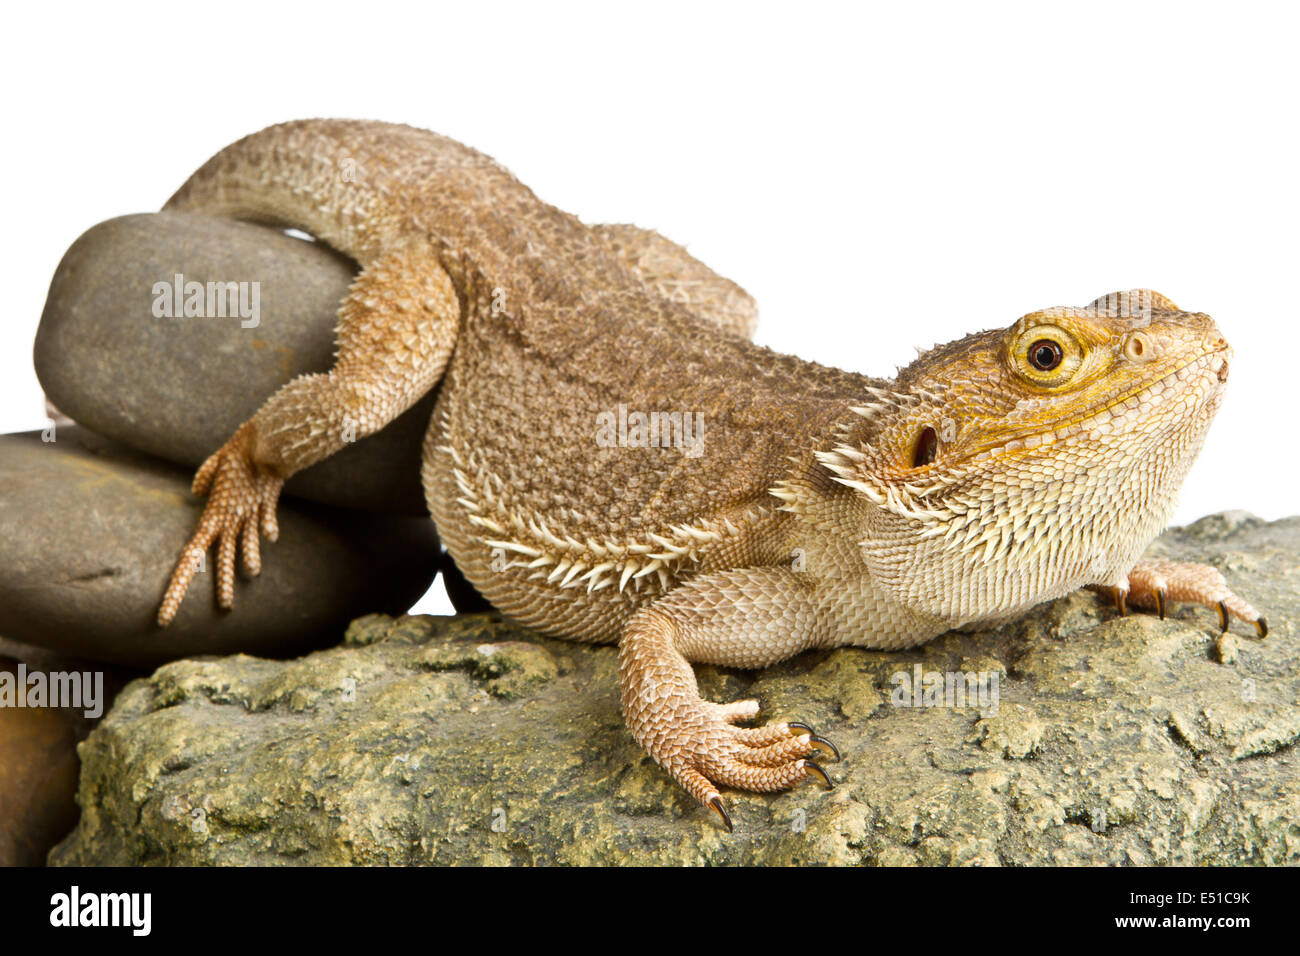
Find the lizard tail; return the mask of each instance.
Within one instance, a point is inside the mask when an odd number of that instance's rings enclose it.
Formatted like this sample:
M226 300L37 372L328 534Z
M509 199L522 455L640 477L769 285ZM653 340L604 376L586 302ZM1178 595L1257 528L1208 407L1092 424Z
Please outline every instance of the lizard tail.
M166 203L163 211L190 211L305 231L366 267L407 239L411 223L372 214L394 187L387 170L433 150L462 165L481 164L486 158L437 134L393 124L347 120L300 120L269 127L225 147L196 171Z

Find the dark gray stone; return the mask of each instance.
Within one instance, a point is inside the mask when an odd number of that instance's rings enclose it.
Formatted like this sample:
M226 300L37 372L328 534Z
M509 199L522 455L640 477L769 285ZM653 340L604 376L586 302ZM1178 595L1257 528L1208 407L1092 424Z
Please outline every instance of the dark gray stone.
M0 636L82 657L141 666L199 654L292 655L336 641L348 619L373 610L404 611L426 590L436 573L440 548L430 519L347 510L281 500L279 542L263 542L263 571L257 579L240 578L232 613L216 608L211 570L197 575L173 625L158 629L153 618L174 562L194 529L203 502L189 494L190 473L74 426L58 428L55 443L43 443L40 433L0 436Z
M71 246L54 275L35 344L35 366L40 381L52 403L77 422L138 449L192 468L202 463L283 384L299 374L328 371L333 361L335 312L353 276L356 265L322 245L293 238L276 229L189 214L161 213L121 217L93 227ZM377 435L362 440L290 480L285 492L332 505L411 514L427 514L419 482L420 446L434 400L431 394ZM177 273L190 282L259 282L260 323L244 329L239 318L157 317L154 313L154 283L171 283Z

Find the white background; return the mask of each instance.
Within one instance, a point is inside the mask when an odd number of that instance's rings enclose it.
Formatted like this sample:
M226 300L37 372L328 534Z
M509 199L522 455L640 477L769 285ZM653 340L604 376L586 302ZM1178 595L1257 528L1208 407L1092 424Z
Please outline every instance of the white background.
M756 295L762 310L758 341L775 349L873 374L890 375L922 346L1010 323L1025 312L1143 286L1214 317L1237 351L1228 400L1183 491L1177 522L1236 507L1271 519L1295 513L1300 369L1295 279L1300 268L1300 74L1296 15L1282 6L1170 4L678 4L658 1L633 5L316 3L293 7L258 3L9 7L0 73L5 99L0 181L4 186L5 317L0 328L0 432L39 428L44 412L29 353L49 280L64 250L83 230L108 217L157 208L195 167L223 145L272 122L312 115L398 120L449 134L498 158L545 199L590 221L632 222L659 230ZM420 609L448 607L431 593Z

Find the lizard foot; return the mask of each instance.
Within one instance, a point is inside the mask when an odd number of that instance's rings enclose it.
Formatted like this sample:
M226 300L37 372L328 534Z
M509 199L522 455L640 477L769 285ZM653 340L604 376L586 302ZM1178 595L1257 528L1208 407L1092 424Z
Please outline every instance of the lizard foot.
M838 761L838 750L803 722L782 722L755 728L735 727L736 722L753 718L759 711L758 701L750 700L721 705L697 698L671 710L673 721L666 726L653 727L642 741L648 752L699 802L712 808L730 832L732 823L717 786L728 786L756 792L784 791L809 775L818 777L829 790L834 784L812 756L818 750Z
M818 633L806 624L814 615L804 577L786 568L733 569L693 579L630 616L620 641L618 665L622 711L630 733L649 755L699 802L714 809L729 830L732 825L719 789L726 786L757 792L783 791L811 775L830 787L831 780L812 757L818 750L837 760L839 751L801 720L748 728L735 725L757 717L760 707L755 699L722 704L702 699L689 657L719 666L755 667L787 657L794 651L816 645ZM806 625L792 636L786 632L780 648L764 647L787 628L792 617Z
M234 595L236 550L241 550L243 568L249 576L260 573L260 534L273 541L279 536L275 510L284 479L259 468L252 459L253 433L247 422L197 470L192 489L196 495L210 494L196 530L177 561L156 618L160 626L166 626L173 620L184 596L208 549L215 543L217 547L216 576L218 603L224 610L233 607Z
M1267 636L1268 628L1266 620L1254 607L1231 591L1221 573L1208 565L1157 560L1141 562L1128 574L1128 589L1115 589L1116 601L1122 615L1127 605L1154 610L1164 619L1169 601L1188 602L1214 608L1218 613L1220 629L1227 632L1231 617L1253 624L1260 638Z

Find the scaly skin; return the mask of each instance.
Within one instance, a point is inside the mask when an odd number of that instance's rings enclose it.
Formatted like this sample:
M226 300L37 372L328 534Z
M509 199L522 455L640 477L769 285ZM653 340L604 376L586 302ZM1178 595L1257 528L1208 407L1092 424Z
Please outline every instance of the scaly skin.
M690 792L728 821L719 786L776 791L820 770L811 755L834 748L799 723L737 728L758 713L757 701L714 704L699 697L691 661L756 669L816 646L909 647L960 625L1006 619L1085 585L1112 590L1118 602L1164 609L1167 601L1200 602L1266 629L1261 617L1206 566L1140 562L1144 548L1169 520L1176 493L1221 401L1231 351L1211 320L1144 289L1026 315L1006 330L980 333L925 353L890 383L816 365L752 345L755 310L748 295L657 234L627 226L589 226L545 204L487 157L432 133L379 123L307 120L266 129L223 150L192 177L167 206L302 228L357 260L363 269L339 311L336 368L288 383L199 470L194 490L211 494L198 529L179 561L158 615L164 626L174 616L202 551L216 545L218 601L233 605L237 551L248 574L260 569L259 533L275 539L275 502L286 477L387 424L437 383L443 383L424 447L422 477L431 514L459 570L502 612L547 634L583 641L618 642L623 711L633 737ZM702 442L690 448L608 441L598 415L629 411L701 415Z

